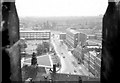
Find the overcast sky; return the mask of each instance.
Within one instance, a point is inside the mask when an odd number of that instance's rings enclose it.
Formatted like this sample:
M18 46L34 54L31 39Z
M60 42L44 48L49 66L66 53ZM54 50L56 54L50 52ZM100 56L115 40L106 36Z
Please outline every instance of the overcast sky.
M48 16L46 17L51 16L96 16L102 14L104 14L107 8L108 4L108 0L16 0L16 5L18 14L20 17L29 16L36 16L43 17L43 16L45 17Z

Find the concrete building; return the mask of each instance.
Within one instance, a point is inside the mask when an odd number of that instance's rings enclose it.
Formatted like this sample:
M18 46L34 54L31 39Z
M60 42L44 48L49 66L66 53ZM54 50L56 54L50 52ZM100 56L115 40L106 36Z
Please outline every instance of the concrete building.
M60 40L65 40L66 38L66 33L61 33L59 34Z
M65 41L68 47L70 47L70 49L72 49L76 48L76 47L78 44L78 34L79 32L69 28L66 30L66 40Z
M101 41L95 40L88 40L86 41L87 43L84 49L83 48L84 52L83 50L84 54L83 52L84 56L84 65L87 69L88 71L92 73L95 77L99 77L100 78L101 64L101 49L102 51L101 45Z
M48 30L42 30L38 31L32 30L27 30L23 31L20 31L20 38L25 38L27 40L50 40L51 34L52 33Z

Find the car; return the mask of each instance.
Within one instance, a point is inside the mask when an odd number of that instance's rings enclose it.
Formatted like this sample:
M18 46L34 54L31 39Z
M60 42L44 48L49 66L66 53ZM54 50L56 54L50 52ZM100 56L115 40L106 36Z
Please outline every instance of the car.
M77 67L77 65L73 60L72 64L76 67Z
M74 70L75 73L78 71Z
M78 64L81 64L79 61Z

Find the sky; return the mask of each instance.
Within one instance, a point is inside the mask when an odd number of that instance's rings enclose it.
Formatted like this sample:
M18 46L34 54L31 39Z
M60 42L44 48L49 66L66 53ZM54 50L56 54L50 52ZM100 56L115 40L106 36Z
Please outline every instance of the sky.
M97 16L102 14L102 16L105 12L107 8L108 4L108 0L16 0L16 6L18 14L20 17L31 16L40 17L44 17L59 16Z

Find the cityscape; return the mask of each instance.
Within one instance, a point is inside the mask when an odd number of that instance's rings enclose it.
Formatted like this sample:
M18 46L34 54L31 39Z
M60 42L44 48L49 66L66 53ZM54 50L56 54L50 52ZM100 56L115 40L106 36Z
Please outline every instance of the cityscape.
M90 0L49 0L38 0L34 1L24 0L2 0L0 9L1 9L0 15L1 25L1 50L2 56L0 61L2 61L2 82L9 83L18 83L76 83L103 83L118 82L119 66L117 63L120 61L118 57L119 51L119 21L119 16L120 0L97 0L99 1L94 0L90 1Z
M22 79L24 81L29 81L27 80L38 81L72 81L82 83L78 81L100 81L101 63L101 59L102 39L102 16L95 16L93 17L60 17L32 18L28 17L24 18L20 18L20 40L24 40L25 44L26 45L21 48L21 59Z

